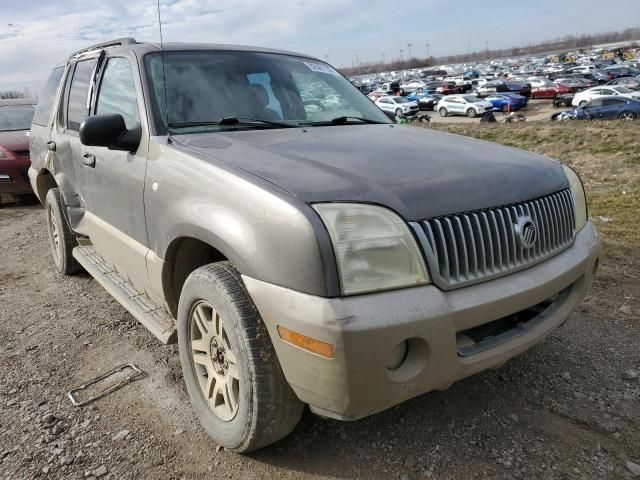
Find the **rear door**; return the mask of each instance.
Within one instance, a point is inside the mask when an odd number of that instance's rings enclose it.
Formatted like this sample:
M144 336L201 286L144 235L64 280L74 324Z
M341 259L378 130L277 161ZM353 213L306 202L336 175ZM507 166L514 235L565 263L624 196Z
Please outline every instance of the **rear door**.
M85 208L85 198L83 192L83 184L80 176L83 147L79 139L78 132L80 124L89 113L89 89L96 65L98 60L94 57L70 62L67 71L61 102L56 115L51 133L51 141L55 151L50 161L53 172L66 204L68 216L72 229L83 235L89 234L83 221Z

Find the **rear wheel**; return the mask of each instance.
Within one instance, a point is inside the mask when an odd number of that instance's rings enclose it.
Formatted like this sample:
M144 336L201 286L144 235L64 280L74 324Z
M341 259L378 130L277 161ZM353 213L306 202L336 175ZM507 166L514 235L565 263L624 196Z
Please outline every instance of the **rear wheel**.
M439 109L439 113L441 117L447 117L448 113L445 107Z
M628 121L635 120L636 116L634 112L628 111L624 111L619 114L618 119L621 120Z
M587 101L580 101L578 106L581 107L588 103Z
M195 411L206 432L220 445L239 452L248 452L273 443L290 433L301 418L303 406L285 379L266 328L237 271L227 262L205 265L191 273L185 283L180 297L178 313L178 337L180 357L185 383Z
M77 247L77 241L75 236L70 227L66 217L64 202L61 194L58 188L51 188L47 193L45 201L45 206L46 218L50 248L54 264L59 273L69 275L78 272L81 268L78 263L72 255L73 248Z
M396 117L401 117L403 112L402 113L402 109L398 108L399 109L396 109L395 113Z
M469 108L466 113L469 118L473 118L475 117L477 113L475 109L473 108Z

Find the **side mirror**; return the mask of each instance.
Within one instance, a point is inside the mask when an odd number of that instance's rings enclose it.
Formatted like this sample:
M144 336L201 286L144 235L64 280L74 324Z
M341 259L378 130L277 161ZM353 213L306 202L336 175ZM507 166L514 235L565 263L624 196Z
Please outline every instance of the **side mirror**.
M80 126L79 133L80 140L84 145L91 146L99 146L106 147L112 150L121 150L133 152L138 149L141 139L141 127L137 125L131 129L127 129L123 117L119 114L105 114L87 117Z

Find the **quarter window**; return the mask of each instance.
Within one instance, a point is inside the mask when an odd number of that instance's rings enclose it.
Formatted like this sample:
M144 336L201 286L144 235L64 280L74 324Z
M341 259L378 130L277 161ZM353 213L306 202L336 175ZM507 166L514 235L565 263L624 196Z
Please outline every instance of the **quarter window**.
M44 126L48 125L50 115L52 107L56 94L59 85L64 71L64 67L60 67L53 70L43 90L40 95L34 117L33 118L33 123L39 125Z
M74 131L78 131L81 123L89 115L88 102L88 95L91 79L96 63L95 59L80 61L76 65L68 97L67 116L67 123L66 128Z
M96 108L96 114L120 114L123 118L128 129L132 128L139 122L139 118L134 81L131 67L127 59L115 57L108 60L101 83Z

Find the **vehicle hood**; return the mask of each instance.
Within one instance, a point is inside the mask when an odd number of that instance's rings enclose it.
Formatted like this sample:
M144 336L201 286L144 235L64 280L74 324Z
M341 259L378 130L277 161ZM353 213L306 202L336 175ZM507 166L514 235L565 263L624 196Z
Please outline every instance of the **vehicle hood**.
M393 125L353 125L347 126L257 130L175 136L173 144L180 149L185 149L212 163L224 162L260 177L308 203L336 201L375 203L394 209L407 220L416 220L453 213L510 204L552 193L566 187L568 182L560 164L531 153L469 138L430 130L425 128Z
M3 146L13 151L28 150L29 148L29 144L28 139L29 131L28 130L24 131L0 131L0 146Z

